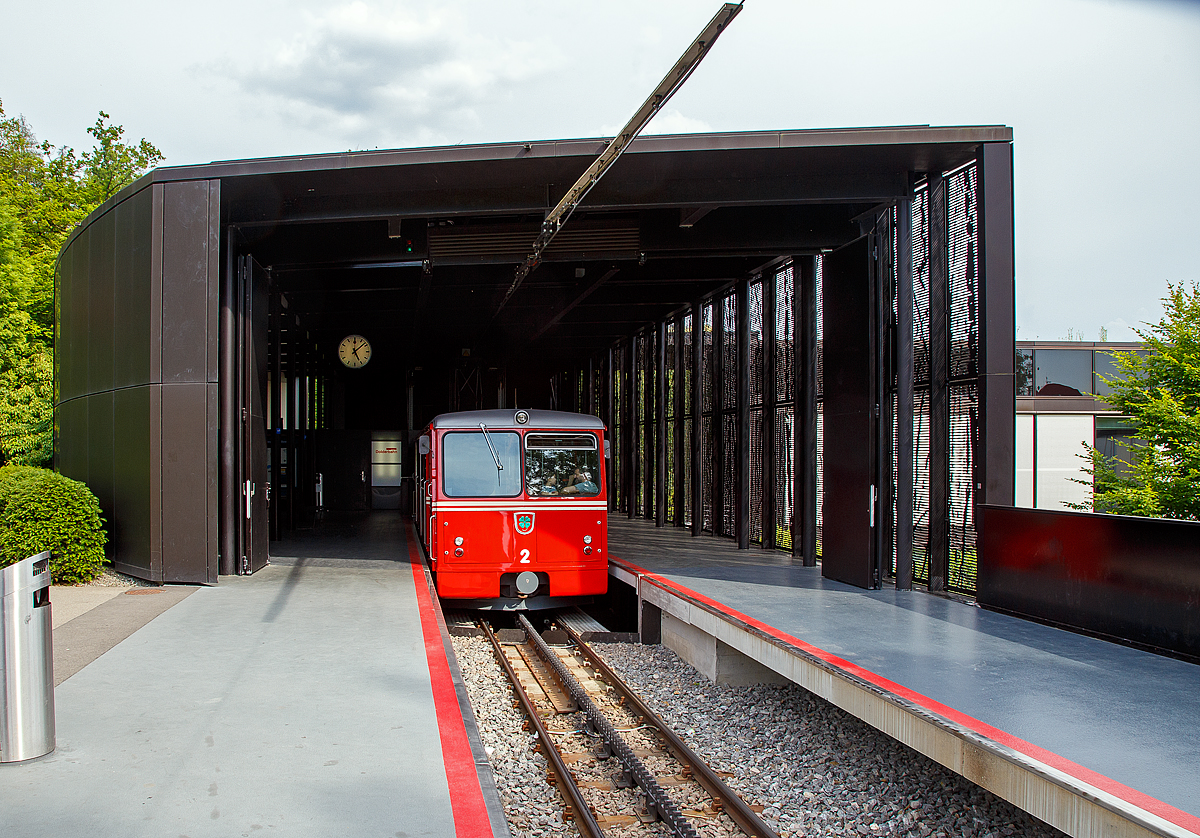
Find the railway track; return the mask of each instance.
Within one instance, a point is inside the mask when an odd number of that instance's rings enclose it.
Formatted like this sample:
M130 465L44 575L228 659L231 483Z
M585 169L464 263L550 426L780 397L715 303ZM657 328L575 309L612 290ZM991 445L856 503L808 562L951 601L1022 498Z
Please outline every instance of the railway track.
M553 628L548 634L555 643L545 641L522 614L520 631L502 630L498 634L484 621L479 622L510 684L540 750L548 762L549 780L559 790L567 818L573 819L584 838L641 833L689 838L713 835L746 835L758 838L777 838L776 833L711 769L567 626Z

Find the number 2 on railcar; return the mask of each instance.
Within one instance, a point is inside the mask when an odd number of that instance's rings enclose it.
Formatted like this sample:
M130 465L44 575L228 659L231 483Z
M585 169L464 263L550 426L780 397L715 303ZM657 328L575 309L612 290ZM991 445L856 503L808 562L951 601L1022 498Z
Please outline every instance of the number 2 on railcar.
M415 516L419 535L430 559L439 597L462 609L527 610L556 607L607 592L607 502L605 468L609 450L603 423L595 416L556 411L519 409L458 412L436 416L418 440Z

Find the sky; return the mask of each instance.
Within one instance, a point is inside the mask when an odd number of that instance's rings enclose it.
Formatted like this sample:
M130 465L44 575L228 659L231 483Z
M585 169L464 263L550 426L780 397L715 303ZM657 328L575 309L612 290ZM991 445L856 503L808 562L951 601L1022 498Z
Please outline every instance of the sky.
M1133 327L1158 320L1168 283L1200 281L1200 234L1200 2L1153 0L974 0L970 2L746 0L744 10L647 133L673 133L927 124L940 125L1006 124L1014 129L1018 340L1085 339L1134 340ZM7 116L24 115L40 139L81 149L91 145L85 132L102 109L126 129L126 140L148 139L164 151L167 165L348 150L604 136L619 129L721 5L713 0L440 0L208 0L197 2L56 0L52 5L0 0L0 98Z

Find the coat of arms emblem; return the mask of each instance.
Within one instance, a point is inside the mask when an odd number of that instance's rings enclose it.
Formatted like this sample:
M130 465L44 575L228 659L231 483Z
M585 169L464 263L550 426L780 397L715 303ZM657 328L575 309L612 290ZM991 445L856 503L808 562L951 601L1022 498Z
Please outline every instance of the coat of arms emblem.
M534 527L534 522L535 514L530 512L520 512L515 514L515 525L518 533L524 535L531 533Z

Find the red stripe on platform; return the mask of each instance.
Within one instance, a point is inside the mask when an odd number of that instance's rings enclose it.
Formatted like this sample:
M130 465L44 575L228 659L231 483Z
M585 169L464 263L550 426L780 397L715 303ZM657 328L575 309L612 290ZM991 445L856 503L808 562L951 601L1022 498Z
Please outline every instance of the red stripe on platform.
M446 655L446 650L438 626L421 556L416 546L411 525L406 533L431 684L450 798L456 838L492 838L493 834L470 745Z
M798 648L830 665L989 739L1075 778L1156 816L1200 835L1200 818L1008 733L892 681L733 609L713 599L627 560L618 558L610 553L610 560L653 581L658 586L669 589L712 608L781 641Z

